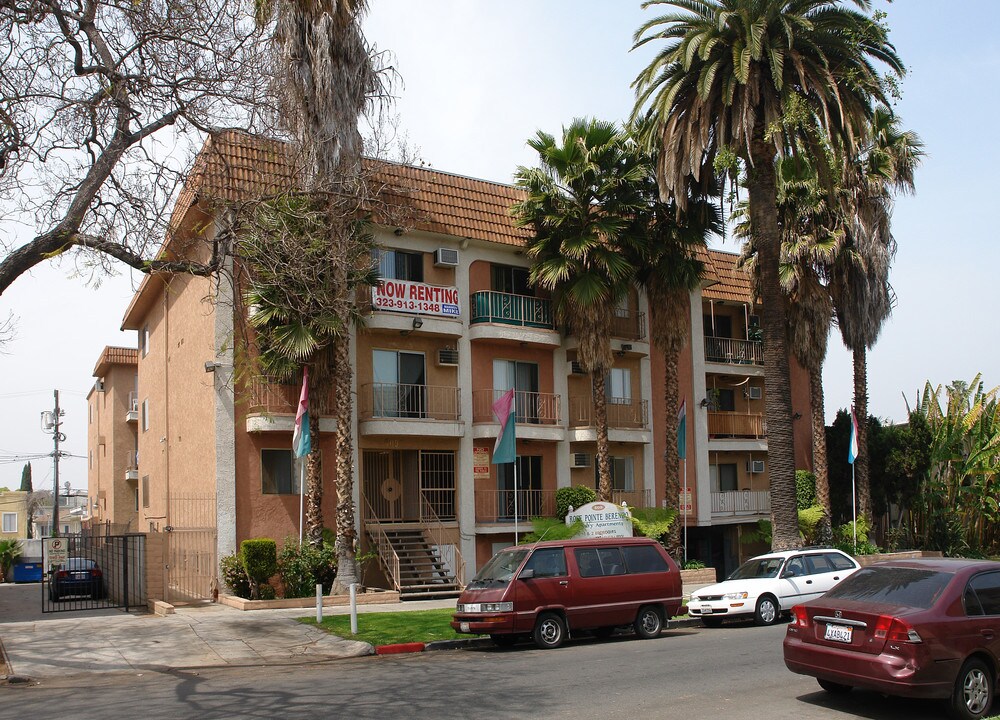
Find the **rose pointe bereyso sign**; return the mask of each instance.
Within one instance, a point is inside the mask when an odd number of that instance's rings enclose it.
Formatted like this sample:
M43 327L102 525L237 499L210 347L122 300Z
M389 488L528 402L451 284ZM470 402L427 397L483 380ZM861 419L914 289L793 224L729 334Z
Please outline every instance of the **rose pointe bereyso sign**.
M627 510L613 503L607 502L594 502L582 506L566 516L566 525L572 524L577 518L584 523L584 537L632 537L633 533L631 517Z
M378 285L372 288L372 301L375 309L407 312L452 317L460 317L459 293L457 287L438 286L412 281L386 279L381 281Z

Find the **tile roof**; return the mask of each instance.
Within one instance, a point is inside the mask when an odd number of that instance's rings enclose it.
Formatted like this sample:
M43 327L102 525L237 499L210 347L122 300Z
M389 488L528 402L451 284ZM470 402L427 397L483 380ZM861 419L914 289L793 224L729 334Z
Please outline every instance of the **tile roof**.
M135 348L128 348L112 346L106 346L102 352L95 366L93 373L93 377L100 377L104 375L110 365L116 365L137 366L138 360L138 350Z
M750 287L750 279L748 273L737 266L738 254L713 249L709 249L708 254L711 264L711 269L707 272L713 275L718 282L702 290L704 299L723 300L744 303L755 304Z

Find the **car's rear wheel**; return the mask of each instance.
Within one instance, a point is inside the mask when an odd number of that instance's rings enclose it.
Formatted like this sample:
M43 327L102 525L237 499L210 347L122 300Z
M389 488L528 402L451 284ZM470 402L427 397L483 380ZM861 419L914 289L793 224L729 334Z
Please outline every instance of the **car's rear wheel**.
M491 634L490 637L491 641L498 647L510 647L516 644L518 637L512 634Z
M852 690L852 686L838 683L823 679L817 678L818 683L822 689L831 694L844 694L849 692Z
M537 646L543 649L554 649L560 647L565 640L566 634L566 626L564 620L558 615L554 613L544 613L537 618L533 634L533 639Z
M992 673L983 661L974 658L967 661L962 667L956 680L951 701L951 715L958 720L978 720L988 715L993 699L993 680Z
M713 617L702 617L702 622L705 627L710 628L716 628L721 627L722 623L722 619Z
M637 636L643 639L651 639L659 636L663 628L663 619L660 612L656 607L650 606L646 606L641 608L633 624L634 630Z
M778 619L780 615L780 609L776 600L773 596L765 595L758 600L754 615L755 624L765 626L774 624Z

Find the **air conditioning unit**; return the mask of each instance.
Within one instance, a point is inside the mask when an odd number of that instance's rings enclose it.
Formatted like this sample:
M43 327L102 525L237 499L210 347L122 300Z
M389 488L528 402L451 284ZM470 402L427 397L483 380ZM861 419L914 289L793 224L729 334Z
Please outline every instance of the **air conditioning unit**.
M748 389L748 398L752 400L760 400L762 397L762 387L758 386L750 386Z
M762 460L747 461L747 472L754 474L759 474L765 472L765 462Z
M587 374L580 363L577 361L571 361L571 370L572 374Z
M435 267L457 267L459 263L459 255L458 250L449 248L438 248L434 254L434 263Z
M101 392L105 391L105 384L103 378L97 379L94 385L94 391Z
M437 355L437 364L440 366L457 366L459 363L459 356L457 348L439 348Z
M761 325L760 321L760 317L756 315L750 315L748 319L750 327L760 327Z
M591 467L591 455L587 453L573 453L571 456L571 468L587 468Z

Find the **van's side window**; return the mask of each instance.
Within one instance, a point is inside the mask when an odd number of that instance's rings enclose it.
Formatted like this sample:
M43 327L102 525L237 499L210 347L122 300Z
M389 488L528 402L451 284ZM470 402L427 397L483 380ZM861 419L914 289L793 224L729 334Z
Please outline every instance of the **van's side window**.
M626 570L622 556L619 548L581 548L574 551L581 577L592 577L625 574Z
M667 562L654 547L647 545L627 546L622 548L627 568L629 573L669 572Z
M566 576L567 570L565 556L563 548L542 548L535 551L522 569L533 569L535 578Z

